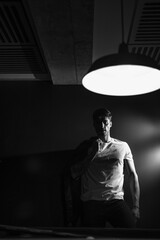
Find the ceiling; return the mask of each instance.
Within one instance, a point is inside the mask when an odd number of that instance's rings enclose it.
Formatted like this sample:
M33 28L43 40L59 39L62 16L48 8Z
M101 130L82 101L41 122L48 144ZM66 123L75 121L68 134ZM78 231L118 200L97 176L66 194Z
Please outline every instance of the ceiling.
M89 68L92 62L94 42L94 19L95 9L94 2L100 3L102 0L10 0L0 0L0 81L14 80L25 81L50 81L54 84L81 84L82 78ZM136 0L124 0L125 29L128 37L129 51L150 56L159 64L160 58L160 0L138 0L138 6L134 13L134 8ZM120 10L120 0L103 0L107 2L108 6L104 13L108 16L108 23L106 23L106 34L103 38L107 47L106 52L116 51L118 46L121 32L118 15L115 9ZM135 13L134 19L130 18ZM132 26L130 29L128 26Z

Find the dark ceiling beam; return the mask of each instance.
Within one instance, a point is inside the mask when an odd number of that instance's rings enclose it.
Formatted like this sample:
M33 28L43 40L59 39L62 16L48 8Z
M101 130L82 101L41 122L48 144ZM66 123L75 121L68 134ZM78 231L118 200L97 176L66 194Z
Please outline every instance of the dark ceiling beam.
M92 43L93 21L93 14L94 0L36 0L28 0L31 11L43 49L52 77L53 84L81 84L82 77L86 72L91 64L92 56Z

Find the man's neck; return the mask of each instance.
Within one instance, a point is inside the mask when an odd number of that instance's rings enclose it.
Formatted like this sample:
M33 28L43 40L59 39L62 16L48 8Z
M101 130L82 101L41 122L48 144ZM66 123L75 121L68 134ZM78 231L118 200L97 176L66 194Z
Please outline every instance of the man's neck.
M105 143L112 141L111 140L111 139L110 135L106 135L108 136L104 136L100 137L101 141Z

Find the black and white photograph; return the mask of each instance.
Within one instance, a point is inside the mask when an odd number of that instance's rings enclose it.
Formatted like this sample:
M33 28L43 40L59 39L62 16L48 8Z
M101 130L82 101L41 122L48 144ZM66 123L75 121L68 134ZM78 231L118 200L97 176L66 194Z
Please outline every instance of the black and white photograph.
M5 239L91 239L160 239L160 60L160 0L0 0L0 238Z

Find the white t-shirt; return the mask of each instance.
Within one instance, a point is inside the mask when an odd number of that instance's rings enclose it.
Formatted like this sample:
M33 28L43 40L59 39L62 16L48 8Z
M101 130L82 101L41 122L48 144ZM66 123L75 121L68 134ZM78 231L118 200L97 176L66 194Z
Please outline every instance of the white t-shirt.
M82 201L95 200L102 200L123 199L124 197L123 185L124 181L124 172L123 174L124 166L124 158L128 161L133 161L133 157L129 146L126 142L111 138L111 141L104 146L99 150L91 161L87 169L83 174L81 178L81 197ZM100 141L101 140L97 140L99 145Z

